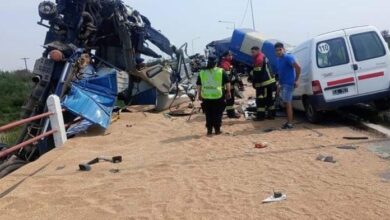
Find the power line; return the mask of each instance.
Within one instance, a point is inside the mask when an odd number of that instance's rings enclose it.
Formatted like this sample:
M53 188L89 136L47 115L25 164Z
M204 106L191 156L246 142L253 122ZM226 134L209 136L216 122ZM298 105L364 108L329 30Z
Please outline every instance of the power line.
M256 30L254 17L253 6L252 0L249 0L250 2L252 14L252 20L253 26L253 30Z
M239 26L242 27L242 26L244 22L248 11L250 0L248 0L247 3L243 18L242 19L242 20Z

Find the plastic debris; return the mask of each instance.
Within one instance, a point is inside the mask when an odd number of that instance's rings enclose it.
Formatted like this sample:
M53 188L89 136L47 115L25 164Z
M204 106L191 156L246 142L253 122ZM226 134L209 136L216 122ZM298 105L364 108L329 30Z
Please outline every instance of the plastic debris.
M339 146L336 148L341 149L351 150L355 150L359 147L357 146Z
M279 202L287 199L287 195L280 192L274 192L273 195L270 196L263 200L262 203L266 203Z
M268 143L267 142L263 142L261 143L257 143L255 144L255 148L260 149L268 147Z
M320 160L320 161L332 163L336 163L336 160L334 160L333 156L325 156L320 154L320 155L317 156L316 160Z
M350 140L367 140L370 138L366 137L343 137L343 139Z

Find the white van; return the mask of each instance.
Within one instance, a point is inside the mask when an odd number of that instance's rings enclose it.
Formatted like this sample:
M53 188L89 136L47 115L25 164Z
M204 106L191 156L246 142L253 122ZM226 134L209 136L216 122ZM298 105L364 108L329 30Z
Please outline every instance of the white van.
M295 90L293 104L294 108L305 111L309 121L314 122L318 122L323 111L335 109L339 107L360 103L375 101L379 105L388 107L389 103L387 99L390 95L390 56L389 49L385 41L378 30L372 26L364 26L345 29L324 34L316 37L294 48L291 52L300 64L302 68L302 74L300 78L300 87Z

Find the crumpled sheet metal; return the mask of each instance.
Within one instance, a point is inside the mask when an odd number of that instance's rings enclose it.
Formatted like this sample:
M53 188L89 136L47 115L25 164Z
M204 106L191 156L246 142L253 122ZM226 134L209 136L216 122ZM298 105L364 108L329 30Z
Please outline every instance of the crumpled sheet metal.
M116 77L114 73L110 73L105 75L94 78L88 78L72 84L70 92L66 95L62 103L65 108L71 112L95 124L99 125L104 128L108 128L110 124L112 111L115 105L116 101Z

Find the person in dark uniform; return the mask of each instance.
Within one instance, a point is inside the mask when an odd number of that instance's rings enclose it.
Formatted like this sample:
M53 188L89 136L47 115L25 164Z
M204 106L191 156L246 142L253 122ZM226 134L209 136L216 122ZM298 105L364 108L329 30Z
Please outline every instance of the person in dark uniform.
M267 112L267 119L274 119L276 114L275 110L276 88L276 81L274 76L269 70L268 66L268 62L264 54L260 51L259 47L256 46L251 48L252 55L254 60L253 63L253 73L252 80L253 86L256 90L256 102L257 108L256 117L253 119L256 121L260 121L265 119Z
M229 118L233 118L237 119L241 116L235 112L234 103L235 105L235 89L234 87L236 83L238 84L240 80L235 71L234 72L233 61L233 56L231 52L229 51L225 51L227 52L223 53L221 61L219 67L221 68L225 71L229 78L231 85L231 98L227 100L226 101L227 106L226 107L226 111Z
M202 101L202 105L203 111L206 116L206 121L207 135L212 135L213 127L216 135L221 134L222 118L226 105L225 98L230 100L231 96L231 87L228 75L224 71L223 69L217 67L217 58L214 56L210 56L208 59L207 67L199 73L197 82L198 96L199 100Z

